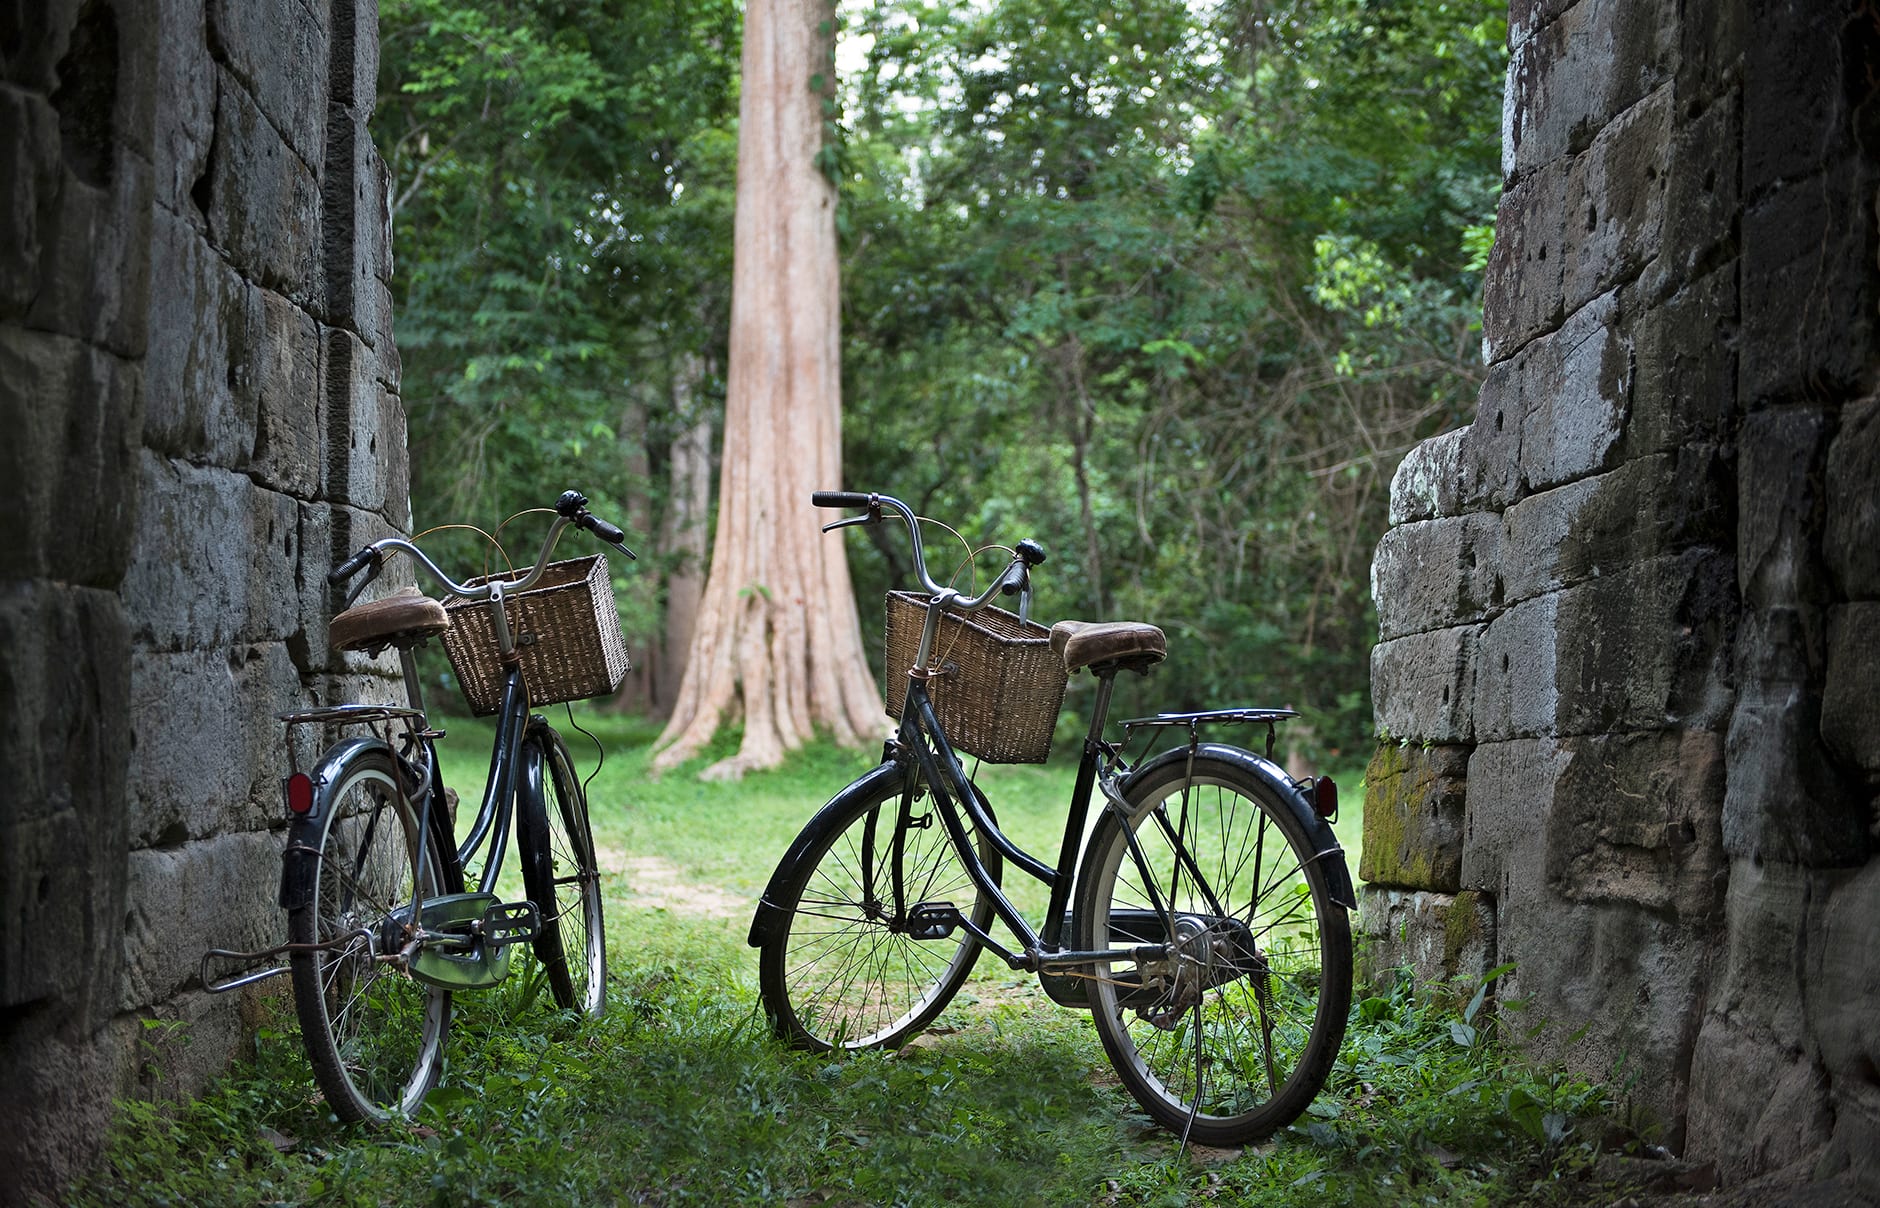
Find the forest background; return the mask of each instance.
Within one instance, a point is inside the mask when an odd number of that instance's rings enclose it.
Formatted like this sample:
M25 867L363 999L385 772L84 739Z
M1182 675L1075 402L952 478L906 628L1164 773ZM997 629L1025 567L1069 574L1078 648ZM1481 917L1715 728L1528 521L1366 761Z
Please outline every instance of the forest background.
M1150 685L1123 687L1122 713L1241 704L1290 705L1307 715L1293 735L1321 759L1363 760L1370 742L1371 553L1387 525L1389 477L1411 444L1470 419L1480 379L1480 295L1499 187L1506 6L1499 0L1146 0L1118 6L1067 0L884 1L839 9L836 87L828 92L823 164L839 193L845 482L828 486L892 492L980 543L1038 537L1052 556L1036 577L1038 618L1149 619L1170 632L1171 659ZM741 6L731 0L381 0L381 86L374 130L391 173L397 316L417 526L498 520L578 485L652 552L616 583L637 667L621 703L657 715L675 694L709 539L729 314ZM903 539L884 526L848 546L869 646L879 660L880 593L912 582ZM488 559L478 540L453 533L455 565Z

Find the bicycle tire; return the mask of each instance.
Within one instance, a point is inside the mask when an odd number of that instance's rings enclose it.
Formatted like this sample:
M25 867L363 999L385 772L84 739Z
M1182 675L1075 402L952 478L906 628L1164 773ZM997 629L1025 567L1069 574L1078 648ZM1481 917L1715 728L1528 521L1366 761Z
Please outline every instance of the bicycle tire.
M786 916L760 949L760 997L777 1034L794 1047L814 1051L895 1048L925 1028L948 1004L969 975L983 945L957 923L944 937L917 939L885 912L879 889L892 885L892 839L907 781L898 777L869 784L864 779L836 798L809 825L820 830L772 899ZM917 826L902 829L905 904L952 902L983 931L994 917L991 899L978 892L953 846L930 795L918 783L908 808ZM999 854L983 836L977 841L981 860L995 885L1003 872ZM870 817L876 820L873 852L865 855ZM869 894L863 868L872 868L876 893ZM972 894L970 910L957 900Z
M604 1012L606 997L606 960L604 918L597 862L585 795L561 735L546 724L532 725L524 742L528 747L519 801L521 824L519 835L525 890L540 912L541 928L532 947L546 974L556 1006L593 1018Z
M1078 946L1090 950L1163 943L1171 916L1178 939L1172 959L1100 964L1091 985L1092 1016L1107 1055L1132 1096L1161 1125L1195 1143L1227 1147L1259 1140L1296 1119L1321 1091L1342 1042L1350 1003L1352 956L1348 914L1332 897L1330 881L1299 819L1277 789L1235 763L1203 753L1194 759L1191 780L1186 759L1149 767L1124 789L1130 815L1107 809L1094 829L1079 871Z
M376 960L404 925L387 916L411 905L418 874L415 851L419 831L415 809L396 791L392 753L382 747L359 750L336 769L317 818L296 829L296 839L318 852L309 902L289 910L289 942L305 945L331 941L352 932L364 932L343 946L291 953L290 964L298 1021L316 1081L334 1114L344 1121L382 1121L412 1115L439 1078L451 1011L451 992L417 981L395 963ZM437 894L442 863L440 838L433 829L422 889L425 896Z

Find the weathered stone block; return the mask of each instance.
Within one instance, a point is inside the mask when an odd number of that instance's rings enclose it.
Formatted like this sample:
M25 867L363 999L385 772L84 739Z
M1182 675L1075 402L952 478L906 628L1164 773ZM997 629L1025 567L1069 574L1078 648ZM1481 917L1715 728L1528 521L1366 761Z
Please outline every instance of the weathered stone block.
M149 164L119 144L107 150L114 166L109 189L82 182L68 171L62 174L56 197L40 194L38 283L27 321L35 328L77 336L127 358L141 357L145 348L149 278L148 248L153 197L153 174Z
M1620 0L1583 0L1564 9L1557 18L1517 44L1511 27L1511 56L1504 105L1503 176L1517 179L1537 167L1583 150L1603 127L1670 78L1675 58L1677 22L1662 19L1656 7Z
M134 508L133 445L140 418L136 374L131 366L104 352L69 338L0 325L0 422L10 439L0 443L0 509L10 520L9 539L0 544L0 577L24 579L43 575L78 585L112 587L122 579L130 555L131 519Z
M1825 486L1825 533L1822 543L1825 560L1841 591L1849 599L1880 599L1880 488L1880 400L1869 398L1846 406L1841 413L1841 427L1828 450Z
M1813 175L1825 160L1838 158L1847 152L1849 135L1848 82L1872 67L1870 48L1863 53L1856 39L1848 39L1858 58L1844 63L1842 25L1859 22L1848 5L1833 3L1797 3L1793 0L1751 0L1743 6L1753 34L1747 41L1743 70L1743 176L1752 194L1772 183Z
M1875 1070L1880 1070L1880 1032L1874 1028L1873 1005L1880 1000L1880 861L1870 861L1860 872L1830 888L1825 901L1811 913L1811 937L1806 945L1805 996L1809 1028L1819 1047L1821 1061L1836 1086L1872 1084Z
M1610 575L1632 564L1727 539L1730 516L1728 502L1733 492L1721 451L1715 446L1691 445L1669 454L1640 458L1604 475L1580 480L1525 499L1507 510L1502 587L1509 601L1527 599L1594 578Z
M275 715L307 706L307 697L283 642L276 641L219 650L137 654L133 664L130 733L135 737L129 777L132 788L131 836L139 846L172 847L228 829L258 829L280 817L278 780L289 771L283 726Z
M1846 161L1808 179L1774 187L1762 197L1749 199L1742 216L1742 331L1739 349L1740 397L1745 405L1853 394L1861 389L1875 335L1873 189L1856 163Z
M379 385L376 359L355 333L331 327L325 331L324 373L326 422L324 492L329 498L361 510L379 512L385 508L394 478L390 463L399 457L404 435L402 406Z
M129 858L127 913L121 934L122 978L117 987L116 1007L126 1013L173 996L195 980L203 952L212 946L251 952L286 940L285 918L275 902L280 880L282 835L266 831L241 831L172 847L131 851Z
M1685 1143L1686 1152L1710 1156L1717 1164L1719 1177L1734 1184L1793 1164L1818 1150L1829 1139L1834 1124L1824 1074L1804 1052L1775 1043L1760 1029L1738 1025L1714 1012L1705 1017L1692 1054L1690 1104Z
M322 163L327 111L329 51L328 5L307 5L300 0L209 0L207 18L226 67L273 126L284 134L303 165L317 174Z
M246 465L256 440L255 364L263 341L261 295L215 254L193 224L159 208L154 215L153 271L166 285L163 305L153 307L145 378L146 420L144 438L150 448L178 457L234 468Z
M1522 495L1520 452L1528 408L1523 387L1530 349L1524 349L1509 360L1490 366L1479 395L1476 420L1464 430L1456 459L1456 510L1502 510Z
M1527 999L1531 1018L1545 1025L1528 1044L1530 1055L1540 1062L1557 1061L1616 1085L1624 1080L1638 1109L1667 1125L1667 1141L1676 1144L1675 1123L1684 1116L1690 1091L1685 1066L1666 1055L1689 1052L1703 1007L1710 955L1707 937L1680 920L1669 920L1627 904L1570 902L1543 883L1521 887L1517 900L1498 899L1497 961L1516 967L1497 987L1504 999ZM1635 1081L1628 1077L1634 1071L1651 1071Z
M1518 464L1527 490L1539 491L1613 467L1630 397L1631 369L1629 341L1619 331L1621 318L1617 293L1608 293L1573 311L1558 331L1536 341L1523 353L1521 392L1525 413L1522 423Z
M155 115L155 194L158 205L178 215L191 212L190 191L205 171L214 135L215 99L215 65L209 53L204 0L160 0L156 6L155 67L158 95L162 98Z
M1671 142L1674 92L1667 82L1604 127L1584 154L1575 159L1570 173L1563 286L1565 308L1571 313L1618 284L1635 279L1662 249L1668 180L1663 171Z
M1737 552L1739 589L1746 605L1762 607L1823 602L1828 590L1818 542L1825 524L1823 482L1831 426L1829 416L1819 407L1797 407L1754 413L1744 418L1739 439Z
M1482 626L1462 626L1385 641L1373 649L1371 663L1376 725L1380 736L1446 744L1474 741L1468 706L1475 694L1476 649L1482 635Z
M1494 902L1480 893L1449 894L1402 890L1368 885L1361 890L1357 927L1360 938L1358 976L1361 984L1379 987L1389 984L1399 970L1409 970L1416 984L1428 986L1482 978L1496 963Z
M1738 700L1728 728L1728 785L1723 822L1724 845L1731 855L1814 868L1848 867L1866 862L1870 850L1866 803L1848 790L1822 746L1820 720L1823 617L1812 609L1772 609L1746 614L1736 645Z
M0 84L0 228L8 231L7 239L0 239L0 317L13 318L24 315L37 293L42 240L38 212L43 201L49 207L57 193L59 178L59 144L57 114L43 98Z
M1657 164L1633 164L1634 169L1648 174L1663 170L1661 213L1672 219L1661 223L1656 249L1645 249L1652 259L1641 277L1641 291L1649 306L1688 285L1732 238L1742 202L1739 178L1740 114L1734 94L1671 132L1668 155ZM1688 91L1681 85L1665 91L1688 103Z
M207 207L211 241L245 277L305 305L313 303L319 287L314 265L320 250L320 198L315 174L287 144L238 81L225 71L218 74L215 142L211 156Z
M1487 624L1477 644L1472 698L1463 711L1472 717L1474 735L1484 743L1553 732L1559 710L1559 687L1556 681L1559 595L1548 595L1513 605Z
M1728 870L1720 839L1725 765L1722 736L1712 732L1689 730L1595 735L1567 740L1546 828L1547 876L1564 898L1575 901L1628 903L1699 925L1715 923Z
M217 650L239 643L284 638L299 629L298 509L292 499L264 490L243 474L182 464L146 452L139 467L143 503L137 525L139 558L125 580L125 596L134 603L140 641L152 650Z
M1631 411L1626 424L1625 455L1632 458L1674 449L1691 442L1720 443L1727 440L1737 409L1735 337L1738 323L1737 284L1738 261L1734 259L1640 315L1634 326L1635 369Z
M1459 890L1469 748L1448 746L1424 747L1382 743L1367 770L1363 818L1364 840L1359 872L1360 880L1395 887L1453 894Z
M1880 640L1880 601L1861 601L1833 608L1828 611L1828 637L1825 670L1825 687L1821 708L1821 734L1831 752L1859 770L1870 783L1880 781Z
M258 412L252 466L258 480L273 488L302 498L314 496L319 487L322 391L320 387L320 340L318 327L305 313L278 294L262 292L262 332L256 370L258 378Z
M1399 464L1393 475L1390 494L1390 522L1394 525L1455 515L1459 512L1457 490L1458 462L1466 427L1433 437L1415 445Z
M1505 190L1498 204L1496 236L1484 274L1483 359L1491 364L1503 361L1537 335L1558 325L1563 315L1564 254L1570 192L1568 163L1548 163Z
M0 781L8 785L0 803L0 1003L12 1007L50 995L66 997L80 1026L90 1023L88 989L103 966L99 947L115 934L121 911L126 751L121 732L128 705L130 644L120 602L106 592L50 584L17 582L0 588L0 696L14 715L31 722L0 728Z
M1483 619L1500 604L1500 586L1496 568L1502 563L1502 523L1494 514L1480 514L1406 524L1389 530L1381 540L1372 563L1371 589L1378 611L1380 634L1384 640Z
M1543 840L1547 819L1553 807L1556 783L1571 757L1554 738L1542 738L1483 743L1470 754L1461 881L1463 888L1486 891L1500 900L1529 894L1529 886L1544 884Z
M1552 638L1559 653L1556 666L1557 726L1560 734L1584 734L1623 729L1656 729L1670 724L1700 729L1721 728L1731 705L1730 649L1736 616L1732 561L1719 551L1700 546L1676 555L1648 560L1561 592ZM1492 659L1485 668L1483 683L1487 684L1493 669Z

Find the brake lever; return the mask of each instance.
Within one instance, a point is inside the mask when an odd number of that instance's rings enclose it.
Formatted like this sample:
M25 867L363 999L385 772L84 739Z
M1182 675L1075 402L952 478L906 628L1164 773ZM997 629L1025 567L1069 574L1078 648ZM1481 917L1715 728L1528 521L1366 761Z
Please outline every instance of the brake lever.
M826 533L842 528L860 525L878 524L882 518L881 508L878 504L871 506L867 514L848 517L821 525L821 531Z

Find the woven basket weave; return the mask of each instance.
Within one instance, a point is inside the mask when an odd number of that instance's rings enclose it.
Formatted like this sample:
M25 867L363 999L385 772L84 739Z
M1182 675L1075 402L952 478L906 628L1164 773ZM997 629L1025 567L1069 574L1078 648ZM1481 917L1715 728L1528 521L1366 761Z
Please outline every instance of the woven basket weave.
M992 763L1041 763L1047 758L1067 679L1062 660L1050 649L1049 629L990 606L972 614L944 613L936 634L927 689L944 732L953 746ZM892 592L887 595L886 656L886 709L898 721L905 701L908 669L914 667L928 599L916 593Z
M550 564L534 588L505 597L505 616L520 657L531 705L543 705L612 694L630 667L604 555L595 555ZM452 627L443 635L443 642L465 698L476 716L490 715L499 709L505 677L487 601L459 599L445 603ZM486 583L490 577L469 580L470 586Z

